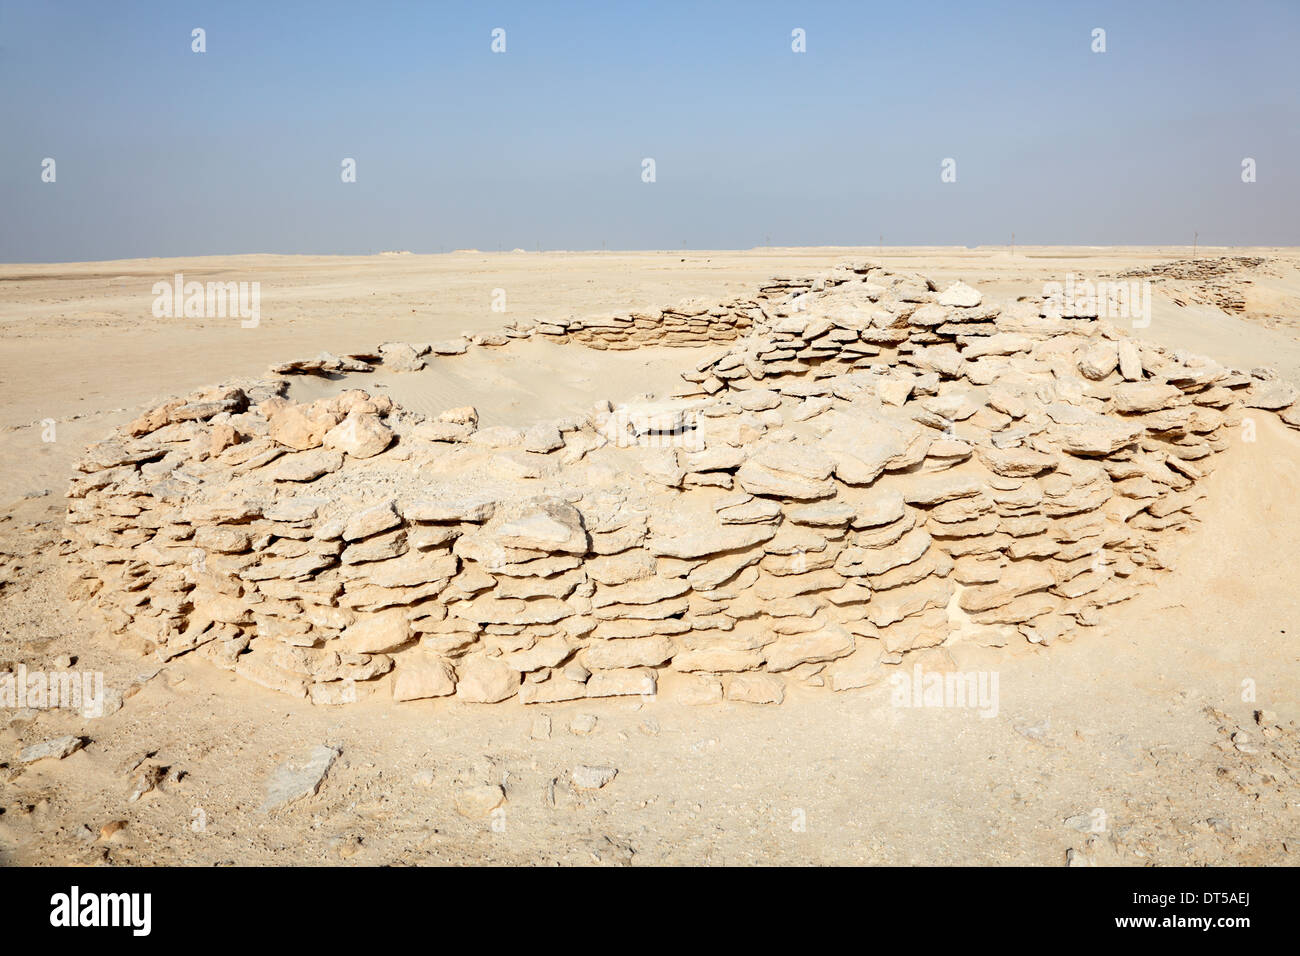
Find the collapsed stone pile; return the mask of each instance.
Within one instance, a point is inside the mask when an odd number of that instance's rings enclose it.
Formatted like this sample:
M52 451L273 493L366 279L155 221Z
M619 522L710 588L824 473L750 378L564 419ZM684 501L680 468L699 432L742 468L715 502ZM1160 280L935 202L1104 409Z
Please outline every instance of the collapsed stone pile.
M1149 279L1158 283L1168 281L1171 285L1170 295L1178 305L1186 305L1188 301L1215 307L1232 314L1244 314L1247 308L1247 293L1255 276L1266 270L1268 260L1261 257L1224 257L1175 260L1118 273L1118 279Z
M680 394L662 401L596 408L529 428L482 427L470 406L428 420L354 388L306 405L287 399L284 379L217 388L166 403L89 449L68 492L76 598L92 601L111 633L131 636L166 659L193 650L253 681L322 704L348 703L380 691L400 701L439 697L532 703L667 691L693 701L779 702L793 682L841 690L876 683L909 654L955 641L1053 643L1100 622L1104 607L1130 597L1141 578L1167 566L1161 544L1190 521L1199 485L1246 408L1272 409L1300 428L1296 390L1264 369L1245 373L1130 339L1103 321L1047 317L1041 298L995 305L961 282L941 291L926 279L861 264L805 280L779 280L749 299L697 312L693 305L619 323L514 325L501 339L548 335L599 347L734 342L686 372ZM389 343L372 355L330 357L277 367L284 373L419 367L430 352L460 352L491 338L426 346Z
M782 299L792 293L806 292L813 286L824 287L826 279L798 278L775 278L752 297L719 304L690 300L656 312L640 312L603 316L575 316L547 321L518 321L498 332L465 334L456 338L428 343L387 342L381 345L376 352L336 356L326 352L313 359L299 360L272 366L271 373L279 375L322 374L344 372L368 372L380 368L397 371L417 371L425 367L430 357L464 354L471 346L500 347L519 339L533 338L558 344L576 344L599 350L629 350L648 345L675 347L697 347L736 341L764 319L764 304Z

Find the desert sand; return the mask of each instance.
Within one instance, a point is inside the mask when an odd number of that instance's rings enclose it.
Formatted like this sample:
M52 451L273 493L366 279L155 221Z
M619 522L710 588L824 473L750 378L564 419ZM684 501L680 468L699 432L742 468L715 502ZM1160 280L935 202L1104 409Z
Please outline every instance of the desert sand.
M170 397L321 352L367 352L383 341L424 341L498 329L505 323L654 309L687 298L721 302L781 275L809 274L854 257L977 287L990 297L1041 292L1045 281L1139 273L1157 276L1148 340L1246 369L1267 365L1300 382L1300 252L1283 249L1197 249L1197 262L1251 259L1214 275L1160 268L1191 257L1192 249L815 249L715 252L390 255L362 258L250 256L1 267L2 374L0 664L99 671L124 696L120 710L93 720L65 712L7 709L2 716L0 859L7 863L889 863L1293 864L1297 845L1297 682L1300 666L1292 641L1297 526L1294 467L1300 435L1263 415L1256 442L1235 443L1207 479L1194 526L1177 537L1172 571L1071 644L953 648L957 668L999 672L1002 698L996 718L953 709L897 709L883 685L836 694L795 687L778 707L726 701L709 707L628 698L492 708L452 701L363 701L344 709L320 708L252 686L189 655L163 662L98 638L94 618L67 598L63 490L84 447ZM619 402L668 392L687 358L674 349L603 352L531 341L436 362L418 389L396 375L376 374L375 386L415 412L474 404L485 424L527 425L606 398ZM262 282L261 322L254 329L228 319L157 319L150 313L152 283L180 272L187 278ZM339 753L316 793L283 808L262 812L277 767L325 745ZM76 733L88 742L63 760L17 761L23 746ZM499 785L505 812L486 819L467 805ZM614 780L596 789L574 788L585 767L616 768ZM295 397L310 402L323 382L294 381ZM506 311L493 311L494 290L505 290Z

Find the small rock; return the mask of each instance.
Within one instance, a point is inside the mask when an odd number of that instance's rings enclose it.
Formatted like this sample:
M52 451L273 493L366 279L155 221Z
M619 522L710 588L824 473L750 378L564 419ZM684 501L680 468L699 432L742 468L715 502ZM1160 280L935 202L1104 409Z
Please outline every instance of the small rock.
M419 371L425 367L425 363L420 357L418 351L408 343L391 342L380 344L379 349L385 368L393 371L404 372Z
M683 703L691 705L706 705L720 702L723 698L723 690L721 682L715 678L699 675L684 675L683 679L679 680L675 691L677 700Z
M442 659L432 655L412 653L404 656L393 683L393 696L395 700L404 701L431 698L450 695L455 691L455 675L451 665Z
M342 451L355 458L369 458L379 454L388 448L395 438L394 434L375 414L359 414L353 413L337 426L326 433L323 437L323 443L326 447Z
M1069 828L1085 833L1092 832L1094 823L1093 817L1089 814L1085 813L1080 813L1067 818L1063 821L1063 825Z
M127 820L116 820L105 824L99 831L98 839L102 841L108 840L127 827Z
M538 714L533 719L530 733L531 739L542 740L550 739L552 727L551 719L548 714Z
M523 444L526 451L544 454L564 447L564 441L558 429L554 424L546 423L540 423L525 431Z
M351 542L375 535L392 529L402 524L402 518L397 512L394 501L390 500L379 505L361 511L351 516L345 525L342 536L345 541Z
M48 740L28 747L22 750L19 755L19 762L25 764L48 758L63 759L84 747L86 743L85 739L74 735L69 735Z
M317 745L304 758L286 761L275 770L267 784L266 797L260 809L264 813L280 808L317 793L328 772L340 754L340 750L329 746Z
M500 785L490 784L462 790L455 797L455 808L460 815L470 819L481 819L505 802L505 794Z
M613 780L618 772L616 768L581 765L572 768L571 777L574 787L581 790L594 790L601 789Z
M938 301L941 306L948 306L970 308L980 305L983 297L978 290L958 280L940 295Z
M577 716L570 722L569 729L572 734L581 736L585 736L593 733L598 723L598 719L595 715L589 714L582 714Z
M443 411L438 417L438 421L447 423L467 425L477 427L479 420L477 409L473 406L461 406Z
M728 700L765 704L779 704L783 701L785 692L783 679L774 674L760 673L738 673L732 679L727 688L726 696Z
M458 681L455 694L459 699L482 703L495 703L515 695L521 684L520 673L506 666L501 660L480 655L470 655L460 660L456 666Z
M143 767L133 780L132 791L128 798L128 802L135 802L145 795L154 790L167 774L167 768L154 764L150 764Z

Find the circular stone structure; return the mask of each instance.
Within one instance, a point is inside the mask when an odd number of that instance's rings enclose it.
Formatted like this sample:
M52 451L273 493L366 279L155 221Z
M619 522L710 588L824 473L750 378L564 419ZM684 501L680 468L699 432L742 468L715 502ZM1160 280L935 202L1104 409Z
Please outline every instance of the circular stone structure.
M330 706L381 694L400 702L452 696L465 701L534 703L664 692L686 700L779 703L794 683L843 690L878 683L909 657L949 643L1071 640L1167 565L1162 545L1191 521L1203 478L1247 409L1268 409L1300 427L1296 390L1264 368L1247 373L1132 339L1088 305L1025 297L997 305L963 282L941 290L925 278L856 263L813 277L776 279L750 297L714 306L693 302L659 312L515 325L498 334L430 344L386 343L370 355L330 356L276 366L266 381L233 383L167 402L88 449L68 492L75 598L91 602L107 630L167 659L192 651L261 685ZM413 374L473 349L505 346L522 337L566 343L575 348L708 347L703 362L684 354L682 386L663 400L598 405L554 421L483 427L473 406L420 415L354 386L375 372ZM291 375L324 375L338 387L310 403L287 398Z

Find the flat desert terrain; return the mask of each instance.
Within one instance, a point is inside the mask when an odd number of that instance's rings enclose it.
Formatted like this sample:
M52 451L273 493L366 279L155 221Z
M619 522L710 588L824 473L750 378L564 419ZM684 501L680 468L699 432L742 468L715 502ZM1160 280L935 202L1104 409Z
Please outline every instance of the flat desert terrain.
M273 693L189 653L166 661L108 639L91 611L68 598L64 491L86 446L170 398L321 353L369 353L386 341L425 342L497 330L515 320L547 321L737 298L780 276L811 275L856 260L976 287L991 299L1042 294L1045 282L1137 276L1152 278L1151 324L1133 335L1245 370L1267 365L1300 384L1300 250L1269 248L891 248L589 253L534 252L338 257L248 255L0 267L0 669L99 671L116 696L112 711L91 719L65 710L0 709L0 864L903 864L1294 865L1300 858L1300 596L1300 434L1261 412L1255 441L1233 442L1206 480L1194 523L1171 544L1172 570L1071 643L944 647L957 669L999 674L999 710L896 708L884 683L845 692L794 686L778 706L729 701L694 707L667 694L532 705L370 699L336 709ZM682 371L713 352L654 347L617 352L528 340L430 360L420 385L381 370L364 387L418 413L473 404L483 425L525 426L594 405L670 394ZM152 287L180 272L186 280L260 282L261 319L254 329L228 318L155 318ZM339 754L314 793L283 807L267 806L279 772L321 746ZM23 748L70 734L85 745L62 760L20 761ZM592 789L569 785L578 767L616 768L612 782ZM474 813L484 787L500 786L505 814ZM310 402L322 382L295 378L289 395Z

